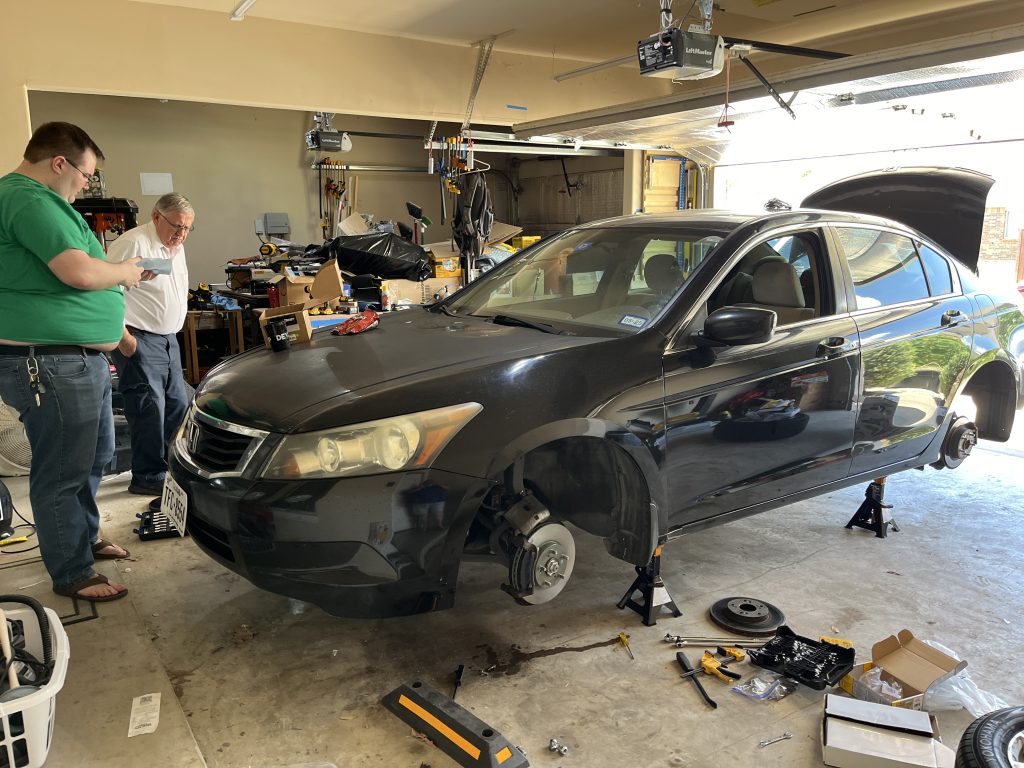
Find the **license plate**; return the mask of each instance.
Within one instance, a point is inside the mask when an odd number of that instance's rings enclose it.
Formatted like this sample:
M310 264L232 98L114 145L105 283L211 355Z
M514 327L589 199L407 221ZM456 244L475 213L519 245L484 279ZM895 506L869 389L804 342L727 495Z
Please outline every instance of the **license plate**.
M175 482L169 473L166 473L164 483L161 504L161 512L165 515L181 536L185 536L185 526L187 514L187 505L188 501L186 492Z

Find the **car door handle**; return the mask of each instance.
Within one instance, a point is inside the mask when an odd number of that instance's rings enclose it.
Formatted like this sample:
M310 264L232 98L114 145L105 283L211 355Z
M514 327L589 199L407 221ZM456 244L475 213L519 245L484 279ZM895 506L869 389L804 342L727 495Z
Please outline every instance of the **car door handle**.
M954 327L964 322L966 318L958 309L952 309L943 313L941 317L941 325L944 327Z
M831 337L822 340L817 347L816 356L825 358L840 355L853 350L856 348L855 342L849 342L843 337Z

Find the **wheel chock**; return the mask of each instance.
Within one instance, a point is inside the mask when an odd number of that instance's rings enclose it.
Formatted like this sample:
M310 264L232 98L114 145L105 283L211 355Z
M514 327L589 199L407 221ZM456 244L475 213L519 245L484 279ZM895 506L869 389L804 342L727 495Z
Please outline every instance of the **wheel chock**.
M499 733L444 694L419 681L413 681L402 685L383 697L382 703L385 707L415 730L425 736L435 745L464 768L528 768L529 763L520 749L512 744Z

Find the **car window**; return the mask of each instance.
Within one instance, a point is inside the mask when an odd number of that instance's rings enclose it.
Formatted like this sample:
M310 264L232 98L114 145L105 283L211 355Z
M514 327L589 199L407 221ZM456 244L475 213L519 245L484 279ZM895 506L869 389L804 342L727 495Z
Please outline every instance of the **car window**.
M769 309L776 312L779 325L784 325L834 313L831 283L827 278L820 238L816 231L789 234L755 243L746 249L738 261L712 295L708 311L714 311L725 306L751 306Z
M448 306L457 313L488 317L499 314L540 321L576 334L634 333L648 326L673 299L729 231L714 231L698 223L682 227L673 222L659 227L614 227L571 230L536 246L474 281Z
M953 288L951 273L949 263L940 254L925 244L918 243L918 252L924 266L931 295L936 296L946 295L952 292Z
M878 307L928 297L929 293L923 268L913 243L909 238L897 234L874 229L851 227L836 227L836 233L847 258L854 284L858 309Z

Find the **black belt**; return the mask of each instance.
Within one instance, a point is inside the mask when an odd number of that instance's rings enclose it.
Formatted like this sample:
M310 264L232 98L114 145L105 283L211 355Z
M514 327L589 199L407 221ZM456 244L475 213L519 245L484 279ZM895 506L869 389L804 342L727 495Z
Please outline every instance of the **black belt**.
M0 345L0 356L14 356L18 357L41 356L72 355L99 355L104 353L100 350L74 345L38 345L26 346Z
M144 330L130 325L125 325L126 329L133 335L163 335L161 334L157 334L153 332Z

